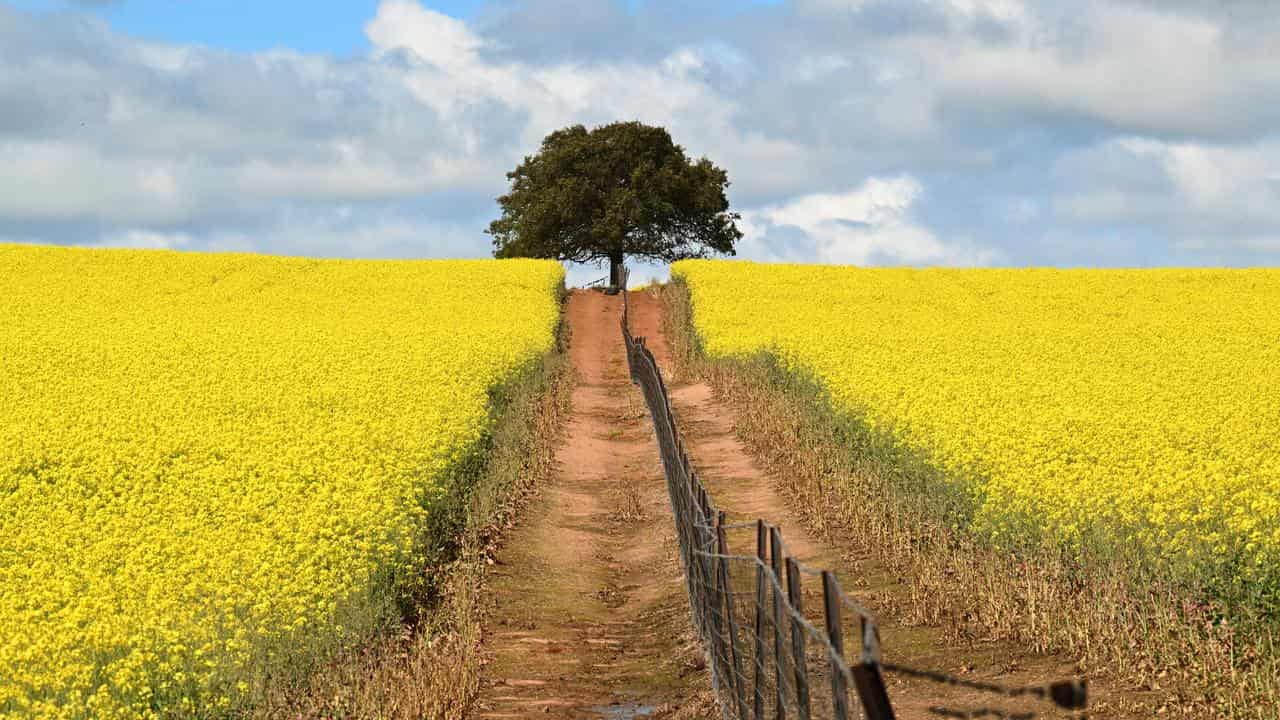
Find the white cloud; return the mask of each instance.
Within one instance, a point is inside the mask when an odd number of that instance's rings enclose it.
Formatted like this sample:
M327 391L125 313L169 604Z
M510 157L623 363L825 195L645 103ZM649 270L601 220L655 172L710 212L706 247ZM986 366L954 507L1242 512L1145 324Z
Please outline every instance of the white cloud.
M470 30L464 22L422 6L410 0L384 0L380 3L376 16L364 26L366 34L375 47L375 57L380 57L392 50L402 48L409 49L425 63L448 70L467 70L478 63L477 52L484 42Z
M196 233L179 231L175 232L139 227L110 231L82 243L96 247L126 247L148 249L194 249L249 252L321 257L463 257L476 255L477 231L462 224L435 222L392 211L353 211L347 207L339 207L326 212L312 212L289 209L279 210L269 221L249 230L217 229Z
M146 230L135 229L109 233L92 245L97 247L116 248L157 249L181 249L193 246L193 237L186 233L165 233Z
M917 180L909 176L884 179L872 177L858 187L841 193L822 193L806 195L743 213L744 236L742 256L750 259L771 260L812 259L820 262L864 265L887 264L925 265L942 264L987 265L999 260L999 253L993 249L978 247L966 242L945 243L911 217L910 209L924 189ZM801 245L782 252L769 240L778 228L799 230L803 235ZM788 257L793 253L803 257Z
M1165 168L1187 201L1197 210L1219 213L1236 213L1280 219L1280 192L1269 180L1270 172L1280 161L1280 146L1222 147L1188 143L1162 145Z
M369 57L346 62L281 50L242 56L201 48L138 43L97 30L93 36L111 61L88 65L73 53L40 59L28 71L57 79L64 87L47 93L51 113L68 115L78 96L94 97L95 107L74 109L85 120L54 139L0 132L0 155L7 163L0 180L0 218L90 218L110 222L194 222L224 210L263 207L282 200L332 200L406 197L441 190L482 192L492 197L503 189L505 172L552 130L574 122L592 124L631 118L667 126L696 154L707 153L745 178L762 153L782 170L782 177L801 177L805 151L799 145L736 129L737 103L710 88L698 71L708 66L702 49L677 48L654 65L628 61L539 65L489 60L484 55L485 41L465 23L406 0L385 0L365 28L373 48ZM26 89L11 102L31 104ZM401 63L396 52L408 52L413 62Z
M479 50L485 43L461 22L404 0L387 0L366 28L377 58L398 50L408 50L427 62L404 71L404 82L417 100L433 108L457 133L465 133L461 110L488 100L522 113L528 119L518 131L521 147L531 149L550 131L576 121L590 124L622 119L637 119L678 128L682 142L701 147L728 148L742 137L731 121L736 105L707 86L696 71L707 66L704 50L680 46L654 64L630 62L561 63L542 65L487 60Z
M1280 233L1280 186L1273 181L1274 168L1280 167L1280 141L1265 141L1242 146L1187 142L1170 142L1154 138L1128 136L1111 139L1063 157L1059 170L1068 184L1055 199L1056 210L1069 218L1089 222L1143 224L1154 226L1189 248L1236 246L1263 251L1273 246L1267 238ZM1219 237L1211 243L1203 239L1217 229Z
M1070 11L1051 11L1052 5L1008 2L992 15L1008 21L1009 40L991 44L974 35L918 44L930 59L943 93L978 103L994 103L1041 114L1073 114L1148 133L1204 134L1222 137L1267 132L1280 110L1273 100L1280 91L1280 67L1270 60L1268 50L1280 37L1252 38L1228 30L1224 18L1106 0L1073 4Z
M181 218L191 209L190 199L182 190L176 174L178 169L131 157L112 156L93 144L50 140L8 141L0 140L0 212L0 217L35 220L89 217L112 221L123 220L165 222Z
M934 0L927 2L910 4L920 5L954 20L970 20L987 17L1007 21L1021 21L1027 18L1028 12L1024 3L1019 0ZM823 14L858 13L885 7L887 3L883 0L797 0L797 6L804 12Z
M1280 45L1280 20L1218 10L1214 4L1090 0L1067 7L1049 0L801 0L699 25L641 9L627 15L575 0L527 0L521 24L460 21L409 0L384 0L363 28L372 48L366 56L341 58L283 50L249 54L134 39L69 14L41 15L0 8L0 235L84 242L182 240L189 247L246 247L287 252L484 254L490 245L481 232L508 170L555 128L633 118L665 126L694 155L707 155L729 172L733 203L746 208L743 252L757 257L840 262L987 263L1033 258L1035 237L1054 247L1054 258L1124 262L1098 253L1098 233L1166 236L1169 248L1232 247L1270 253L1280 232L1280 67L1269 50ZM581 7L574 23L552 23L538 13ZM337 205L352 209L341 223L327 214Z

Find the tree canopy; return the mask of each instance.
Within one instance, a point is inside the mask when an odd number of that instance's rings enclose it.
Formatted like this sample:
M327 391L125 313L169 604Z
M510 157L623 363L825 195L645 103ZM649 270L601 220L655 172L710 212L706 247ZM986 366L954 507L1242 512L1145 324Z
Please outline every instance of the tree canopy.
M734 245L742 236L736 225L739 215L730 211L725 191L729 184L726 173L704 157L693 163L665 129L634 122L615 122L589 130L577 124L546 135L537 154L526 157L507 177L511 182L509 192L497 199L503 213L486 231L493 236L494 257L540 257L576 262L608 261L619 265L625 256L666 262L715 254L734 254Z

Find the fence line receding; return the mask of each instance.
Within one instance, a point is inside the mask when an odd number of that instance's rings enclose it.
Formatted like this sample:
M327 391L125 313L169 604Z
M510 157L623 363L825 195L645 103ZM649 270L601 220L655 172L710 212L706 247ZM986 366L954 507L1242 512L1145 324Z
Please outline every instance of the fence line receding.
M1073 711L1071 716L1083 717L1087 693L1082 679L1025 687L1008 687L883 662L876 616L847 594L832 571L805 566L789 551L777 526L760 519L732 521L714 502L687 456L662 374L643 337L631 336L624 274L621 327L631 378L643 393L654 426L670 500L694 626L707 657L712 687L725 720L848 718L891 720L895 715L884 680L885 672L939 684L961 687L1012 707L928 708L935 716L961 718L1032 718L1044 711Z

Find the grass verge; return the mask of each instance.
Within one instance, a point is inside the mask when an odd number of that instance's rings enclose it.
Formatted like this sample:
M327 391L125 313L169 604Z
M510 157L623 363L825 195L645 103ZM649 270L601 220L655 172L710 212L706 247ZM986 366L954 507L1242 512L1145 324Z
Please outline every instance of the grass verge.
M1011 552L992 547L965 531L963 502L946 489L946 480L922 458L871 433L865 425L833 408L819 381L784 371L768 353L745 359L706 359L692 325L689 291L678 279L662 288L664 323L678 375L705 379L735 410L735 428L743 441L785 487L791 506L810 528L837 547L875 558L911 586L901 606L887 609L907 623L942 627L950 642L973 643L991 639L1014 641L1039 652L1062 652L1079 659L1080 672L1111 676L1155 702L1153 710L1163 715L1257 720L1280 718L1280 640L1274 623L1251 618L1247 608L1229 607L1194 588L1176 585L1121 556L1071 557L1046 546Z
M447 497L435 506L421 538L429 560L398 599L398 617L364 642L336 654L330 661L304 675L293 674L291 679L265 680L246 716L255 718L407 720L461 718L479 690L482 579L495 544L531 491L552 474L556 441L570 402L572 372L567 353L567 327L562 321L554 349L515 378L491 392L490 434L450 471Z

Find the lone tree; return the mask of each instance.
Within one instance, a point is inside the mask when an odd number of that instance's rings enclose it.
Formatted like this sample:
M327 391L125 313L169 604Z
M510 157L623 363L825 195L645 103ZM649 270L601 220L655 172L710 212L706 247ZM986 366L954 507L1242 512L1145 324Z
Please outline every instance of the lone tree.
M729 185L726 173L704 157L693 163L665 129L634 122L615 122L588 131L580 124L557 130L545 137L537 154L527 157L507 176L511 183L510 191L497 199L503 215L491 223L487 231L493 238L495 258L536 257L583 263L607 260L611 265L610 283L615 289L620 283L624 256L668 262L720 254L734 255L734 244L742 236L735 223L741 216L729 211L724 189Z

